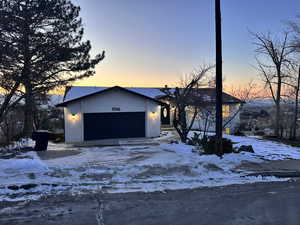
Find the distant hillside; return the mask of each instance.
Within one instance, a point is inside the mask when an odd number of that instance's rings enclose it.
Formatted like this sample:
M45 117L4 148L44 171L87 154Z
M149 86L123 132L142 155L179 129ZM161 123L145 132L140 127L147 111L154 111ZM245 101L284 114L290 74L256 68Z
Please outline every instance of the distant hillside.
M245 108L249 107L250 108L258 107L259 108L270 107L274 105L274 103L273 99L269 98L263 98L259 99L255 99L248 102L244 105Z
M262 109L270 109L271 106L272 108L275 104L273 100L274 99L268 98L265 98L261 99L255 99L250 101L243 106L243 111L259 111ZM282 99L281 106L285 107L283 108L288 108L290 109L294 107L294 99Z

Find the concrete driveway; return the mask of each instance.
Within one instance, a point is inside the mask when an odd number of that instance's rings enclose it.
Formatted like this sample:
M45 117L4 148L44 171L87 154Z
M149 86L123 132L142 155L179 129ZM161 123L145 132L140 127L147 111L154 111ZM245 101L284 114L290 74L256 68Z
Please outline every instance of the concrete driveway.
M155 139L149 138L123 138L119 139L106 139L94 141L87 141L83 143L74 144L75 147L89 147L96 146L100 147L107 146L120 146L124 145L126 146L151 145L159 145L159 142L155 141Z

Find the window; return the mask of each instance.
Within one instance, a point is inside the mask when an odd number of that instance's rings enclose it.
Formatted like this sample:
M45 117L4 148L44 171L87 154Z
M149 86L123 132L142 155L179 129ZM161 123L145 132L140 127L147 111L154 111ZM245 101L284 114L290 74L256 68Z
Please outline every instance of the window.
M223 118L228 118L230 115L230 109L229 105L224 105L222 106Z
M230 135L230 128L225 128L223 132L228 135Z

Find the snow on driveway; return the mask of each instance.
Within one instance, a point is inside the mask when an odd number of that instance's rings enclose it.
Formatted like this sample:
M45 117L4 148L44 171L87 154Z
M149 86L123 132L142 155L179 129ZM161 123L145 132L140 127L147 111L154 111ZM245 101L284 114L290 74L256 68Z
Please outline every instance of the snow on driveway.
M244 162L262 162L266 160L291 159L300 159L300 149L282 144L250 137L227 136L235 142L235 146L252 144L255 154L245 152L238 154L227 154L221 159L214 155L200 155L193 151L193 146L189 146L182 143L176 144L170 144L163 142L157 146L128 146L75 148L69 145L50 143L50 149L58 151L75 150L80 154L69 155L42 161L34 151L24 155L28 158L18 159L0 160L0 199L5 200L31 199L46 194L51 194L66 191L74 193L99 190L100 186L108 192L156 191L158 190L192 188L207 186L218 186L222 185L269 181L279 181L286 180L273 177L245 177L246 171L233 169ZM28 189L24 184L34 184Z

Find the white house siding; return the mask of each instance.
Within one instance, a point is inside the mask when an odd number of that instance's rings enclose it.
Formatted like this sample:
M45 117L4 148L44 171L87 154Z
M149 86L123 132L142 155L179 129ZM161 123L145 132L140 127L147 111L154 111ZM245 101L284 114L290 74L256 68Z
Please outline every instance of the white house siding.
M103 113L108 112L112 113L125 112L145 112L145 116L146 137L158 137L160 134L160 106L153 101L147 99L127 92L122 90L111 90L106 92L93 95L89 97L84 98L73 103L69 103L65 108L64 112L65 116L65 140L67 143L82 142L84 141L83 113ZM121 110L119 111L111 111L115 106ZM76 116L72 116L73 113Z
M238 112L236 116L225 126L225 128L229 128L229 132L231 133L235 131L238 127L240 123L240 113ZM205 118L204 118L200 116L196 119L195 120L192 129L199 130L204 130L205 124ZM228 118L223 118L223 124L225 124L227 120L234 116L240 106L239 104L232 104L230 105L229 106L229 110L230 114ZM209 132L214 132L215 130L215 117L213 113L210 118L209 118L207 122ZM188 112L188 118L189 122L191 117L192 119L192 112ZM210 110L213 112L214 114L214 110Z
M147 107L146 114L146 136L149 137L156 137L160 135L161 125L161 111L160 106L158 106L155 102L148 100L147 99L146 109Z
M83 139L83 117L81 111L81 103L80 101L72 103L68 104L68 105L69 106L64 108L65 128L65 142L69 143L74 142L81 142Z
M230 116L229 118L235 117L227 124L229 125L225 125L227 126L225 127L230 129L230 133L232 133L236 131L240 124L240 112L238 112L240 105L241 104L234 104L230 105ZM227 120L229 120L225 118L223 123L226 123ZM234 115L236 112L237 114L234 117Z

